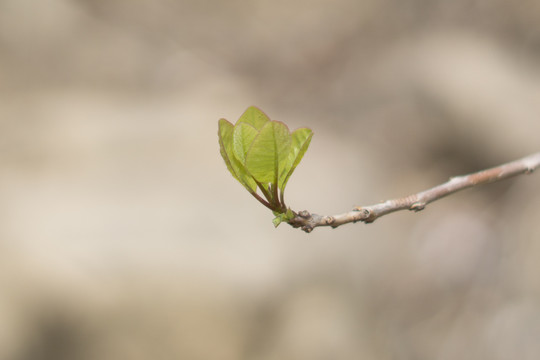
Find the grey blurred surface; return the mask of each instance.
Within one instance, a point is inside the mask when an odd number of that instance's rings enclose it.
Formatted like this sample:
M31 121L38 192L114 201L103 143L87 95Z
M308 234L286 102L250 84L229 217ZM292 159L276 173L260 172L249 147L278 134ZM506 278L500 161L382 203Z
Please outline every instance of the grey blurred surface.
M335 230L319 229L308 235L284 225L274 230L269 212L250 197L228 173L217 149L217 120L222 116L234 122L247 106L256 105L292 127L309 126L316 132L311 147L288 186L288 204L294 209L330 214L425 189L455 175L478 170L538 151L540 128L540 3L536 1L462 1L384 0L286 1L0 0L0 360L116 359L495 359L540 359L540 180L537 174L462 192L433 204L420 214L395 213L368 225L348 225Z

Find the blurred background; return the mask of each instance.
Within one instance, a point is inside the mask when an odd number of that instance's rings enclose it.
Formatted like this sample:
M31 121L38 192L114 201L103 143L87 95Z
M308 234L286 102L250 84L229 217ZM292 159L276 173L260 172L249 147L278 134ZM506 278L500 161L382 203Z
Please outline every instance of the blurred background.
M540 359L540 178L535 174L462 192L430 205L422 213L399 212L370 223L304 233L285 224L274 230L271 213L257 202L230 176L218 152L217 120L222 117L234 122L250 104L261 107L271 118L287 122L291 128L310 126L315 134L311 146L288 185L287 202L293 209L332 214L426 189L450 177L503 163L538 151L540 128L540 1L428 0L230 0L0 0L0 360L122 359L280 359Z

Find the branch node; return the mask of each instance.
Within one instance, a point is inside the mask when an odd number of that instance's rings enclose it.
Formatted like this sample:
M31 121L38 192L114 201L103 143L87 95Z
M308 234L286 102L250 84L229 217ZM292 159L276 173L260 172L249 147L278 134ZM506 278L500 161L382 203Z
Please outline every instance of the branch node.
M357 206L353 208L353 211L360 212L362 212L362 217L366 217L369 216L370 212L369 210L363 207Z
M362 221L366 224L369 224L374 222L377 218L378 217L376 213L370 209L364 208L362 211L362 217L358 219L358 221Z
M329 225L333 224L335 222L335 218L332 216L329 216L325 217L325 223Z
M311 215L307 210L303 210L299 212L298 215L299 216L303 218L307 219L311 217Z
M365 208L357 206L357 207L353 208L353 211L357 212L361 212L361 214L357 215L354 216L353 223L355 223L359 221L362 221L367 224L368 223L372 223L377 217L373 211L367 208Z
M417 203L413 203L410 207L409 210L417 212L423 210L425 208L426 204L427 203L421 202L415 202Z

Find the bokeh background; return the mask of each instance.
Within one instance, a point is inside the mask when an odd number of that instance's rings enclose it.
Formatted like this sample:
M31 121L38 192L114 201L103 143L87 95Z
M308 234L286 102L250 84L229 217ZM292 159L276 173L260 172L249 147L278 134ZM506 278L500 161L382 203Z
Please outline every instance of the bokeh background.
M234 122L249 105L258 105L274 119L285 121L293 128L309 125L315 133L310 149L288 185L287 200L292 209L332 214L425 189L456 175L482 169L538 151L540 128L540 2L533 0L359 0L229 0L0 0L0 360L127 359L279 360L298 359L540 359L540 178L535 174L466 191L436 202L419 214L403 212L384 217L369 225L357 224L305 234L284 224L274 230L271 213L249 196L227 171L218 151L217 120L222 116Z

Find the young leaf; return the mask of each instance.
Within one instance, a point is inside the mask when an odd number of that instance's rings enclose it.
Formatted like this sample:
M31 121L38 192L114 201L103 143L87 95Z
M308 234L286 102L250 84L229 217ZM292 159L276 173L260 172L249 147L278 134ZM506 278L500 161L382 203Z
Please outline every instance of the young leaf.
M258 131L251 125L245 122L235 124L233 135L233 148L234 154L239 161L244 165L246 161L246 155L254 139L258 135Z
M255 193L257 187L256 183L247 173L244 166L235 158L233 151L233 135L234 127L231 123L224 119L220 119L218 125L218 132L220 148L220 152L225 162L228 169L234 178L238 180L251 194Z
M220 119L218 123L218 135L219 139L220 151L221 155L225 162L228 169L235 179L239 180L237 175L233 167L226 149L231 146L234 127L232 124L225 119Z
M308 148L313 135L312 129L307 128L300 128L295 130L292 134L292 143L291 150L287 159L287 163L286 172L284 172L280 178L279 184L279 188L282 195L289 179L292 174L297 166L300 162Z
M260 202L271 210L276 217L273 222L276 227L282 222L288 222L296 216L285 204L283 198L284 190L289 178L307 150L312 137L312 131L306 128L298 129L291 134L287 126L283 122L272 121L259 109L255 107L249 107L234 126L224 118L219 120L219 134L220 152L231 174ZM262 194L257 193L257 186Z
M277 228L283 220L284 214L278 214L272 221L275 227Z
M259 133L255 138L246 156L246 167L248 172L252 175L254 179L261 183L273 183L276 188L280 174L285 167L291 144L291 136L286 125L281 122L275 121L268 121L261 129Z
M242 115L238 121L237 125L241 123L246 123L254 127L259 132L265 124L270 121L269 117L261 110L254 106L250 106Z
M274 212L275 217L276 216L273 220L273 223L275 227L278 227L281 222L287 222L294 218L295 216L294 212L289 208L288 208L285 213L282 213Z

